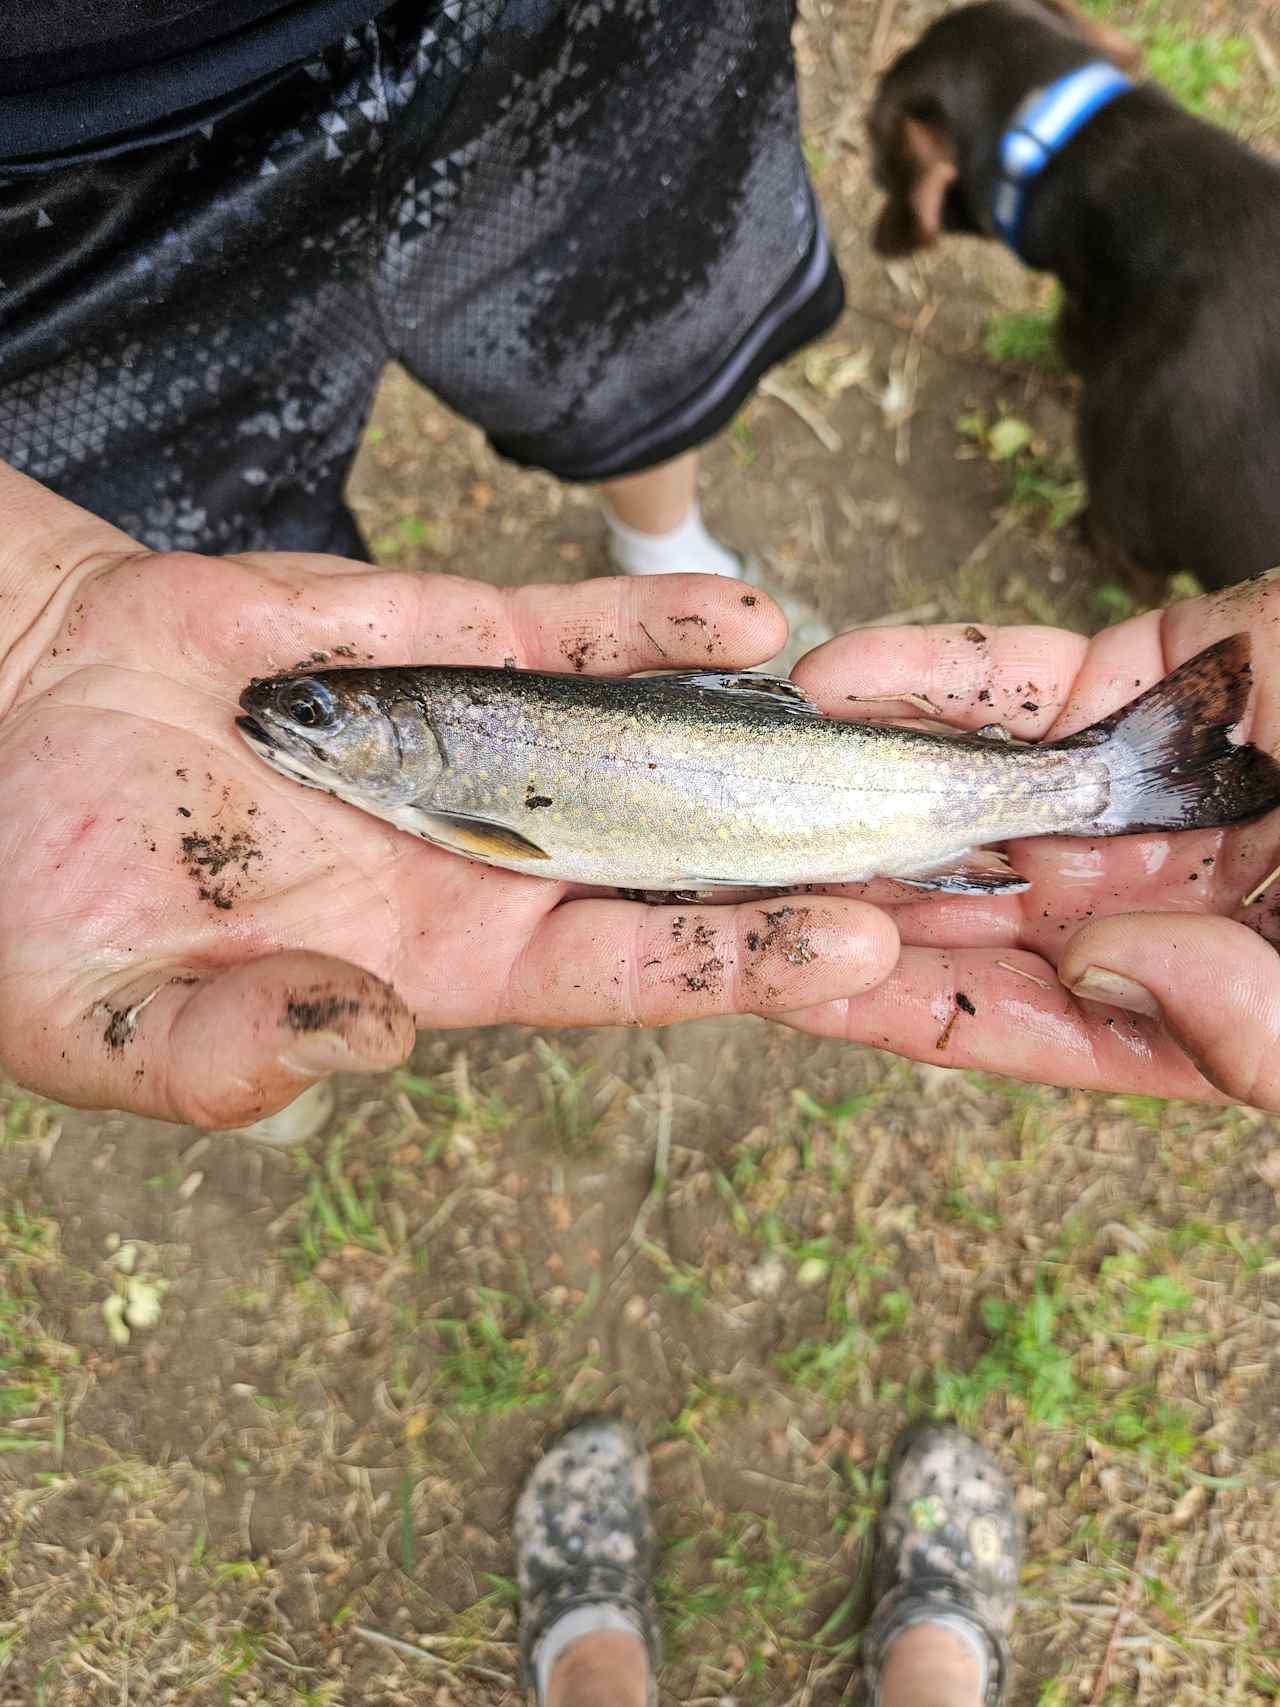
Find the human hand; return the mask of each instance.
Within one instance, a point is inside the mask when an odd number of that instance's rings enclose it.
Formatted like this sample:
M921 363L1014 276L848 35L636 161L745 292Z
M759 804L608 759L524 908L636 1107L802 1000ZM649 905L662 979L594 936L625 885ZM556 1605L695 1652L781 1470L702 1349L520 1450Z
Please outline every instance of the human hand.
M787 1021L805 1031L869 1043L938 1065L985 1069L1041 1083L1280 1107L1280 879L1244 905L1280 863L1280 813L1224 831L1145 834L1095 842L1046 837L1008 845L1010 862L1033 886L1014 898L937 897L892 907L904 947L897 970L868 994L797 1011ZM1239 630L1252 635L1255 690L1242 734L1272 754L1280 750L1280 571L1244 585L1131 620L1092 639L1046 628L934 628L861 631L841 636L803 660L795 677L831 714L847 714L850 686L863 696L923 695L960 729L1000 721L1019 739L1056 738L1080 729L1119 707L1204 647Z
M405 1058L417 1026L663 1024L714 1013L778 1011L865 989L888 971L898 948L890 920L858 900L803 901L806 955L752 953L759 907L649 907L612 898L567 898L564 885L480 866L413 840L373 818L274 774L249 752L233 724L247 680L311 660L487 664L619 674L641 669L739 664L775 653L786 629L773 605L716 576L671 576L503 591L451 576L381 571L335 558L274 553L226 559L154 553L7 470L0 470L0 511L22 523L23 553L0 551L0 1067L51 1097L214 1127L240 1125L281 1107L330 1070L380 1070Z

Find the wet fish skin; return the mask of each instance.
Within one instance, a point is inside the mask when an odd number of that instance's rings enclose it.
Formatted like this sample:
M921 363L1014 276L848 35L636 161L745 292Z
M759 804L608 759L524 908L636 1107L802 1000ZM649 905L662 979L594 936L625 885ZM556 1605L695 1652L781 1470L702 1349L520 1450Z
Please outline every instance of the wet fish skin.
M287 776L324 789L413 833L487 863L565 881L655 891L712 888L780 888L890 876L937 887L1009 890L1026 886L1015 874L961 870L974 849L1031 835L1104 835L1232 822L1280 804L1280 769L1265 754L1226 740L1249 698L1248 637L1241 634L1208 649L1123 711L1075 737L1041 746L825 718L791 684L749 674L685 673L618 680L446 665L326 671L253 683L242 696L241 730L255 751Z

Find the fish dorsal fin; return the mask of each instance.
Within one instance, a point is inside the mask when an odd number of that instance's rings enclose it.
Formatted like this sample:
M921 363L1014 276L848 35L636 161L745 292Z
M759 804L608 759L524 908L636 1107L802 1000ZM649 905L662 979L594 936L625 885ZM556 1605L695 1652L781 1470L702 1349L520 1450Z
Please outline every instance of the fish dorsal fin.
M776 710L818 717L824 715L802 688L789 679L751 671L732 672L710 671L664 671L648 673L641 678L665 689L694 690L705 693L730 695L737 702L748 700Z

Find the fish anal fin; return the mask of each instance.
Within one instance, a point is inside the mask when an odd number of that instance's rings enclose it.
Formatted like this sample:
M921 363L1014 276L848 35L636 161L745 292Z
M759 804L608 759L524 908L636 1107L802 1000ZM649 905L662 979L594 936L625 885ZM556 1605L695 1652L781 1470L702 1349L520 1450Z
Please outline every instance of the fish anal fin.
M936 871L909 877L896 876L894 880L912 888L936 893L1001 895L1025 892L1031 887L1030 881L1013 870L1003 856L995 852L985 851L962 856Z

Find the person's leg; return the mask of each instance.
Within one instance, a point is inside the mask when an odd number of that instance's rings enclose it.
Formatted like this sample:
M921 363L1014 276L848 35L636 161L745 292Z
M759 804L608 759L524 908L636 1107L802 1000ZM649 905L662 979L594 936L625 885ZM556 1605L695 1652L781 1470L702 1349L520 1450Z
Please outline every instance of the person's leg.
M657 467L603 483L601 490L609 513L628 528L645 535L663 535L675 530L687 519L695 501L699 458L697 451L691 451Z
M455 102L443 134L425 132L438 103L429 87L409 97L409 124L393 128L384 169L385 249L379 274L381 316L399 360L450 407L483 429L500 455L570 482L601 487L613 569L625 573L708 571L732 575L775 594L752 557L712 538L697 512L694 451L732 423L764 373L831 327L844 293L805 168L790 40L791 8L771 0L708 0L674 30L667 7L621 0L616 6L532 9L494 35L484 72ZM810 607L780 600L804 648L829 635Z
M639 1637L617 1632L599 1632L581 1637L567 1649L550 1674L545 1707L647 1707L650 1700L650 1670L646 1647Z
M616 572L628 574L716 573L740 579L744 566L742 557L713 537L705 527L697 500L698 452L692 451L658 467L603 483L601 488L603 513L608 530L610 562Z
M703 522L696 492L699 456L695 450L648 471L602 483L602 508L608 531L610 565L616 573L635 575L671 573L715 573L742 580L767 592L782 608L791 628L787 646L768 667L786 674L799 657L831 637L833 630L809 603L779 588L753 554L735 551L711 535Z
M520 1645L522 1679L542 1707L653 1707L659 1650L657 1616L651 1586L655 1541L649 1511L647 1462L629 1430L616 1420L600 1419L577 1425L551 1445L531 1471L518 1500L515 1517L515 1542L521 1602Z
M894 1641L882 1666L880 1681L882 1707L983 1707L983 1674L986 1655L955 1631L934 1623L922 1623L907 1630Z
M1008 1636L1014 1615L1022 1546L1021 1527L1011 1486L989 1453L959 1430L948 1426L928 1426L909 1431L896 1450L888 1502L881 1520L873 1578L876 1606L862 1647L870 1707L1000 1707L1007 1697L1010 1674Z

